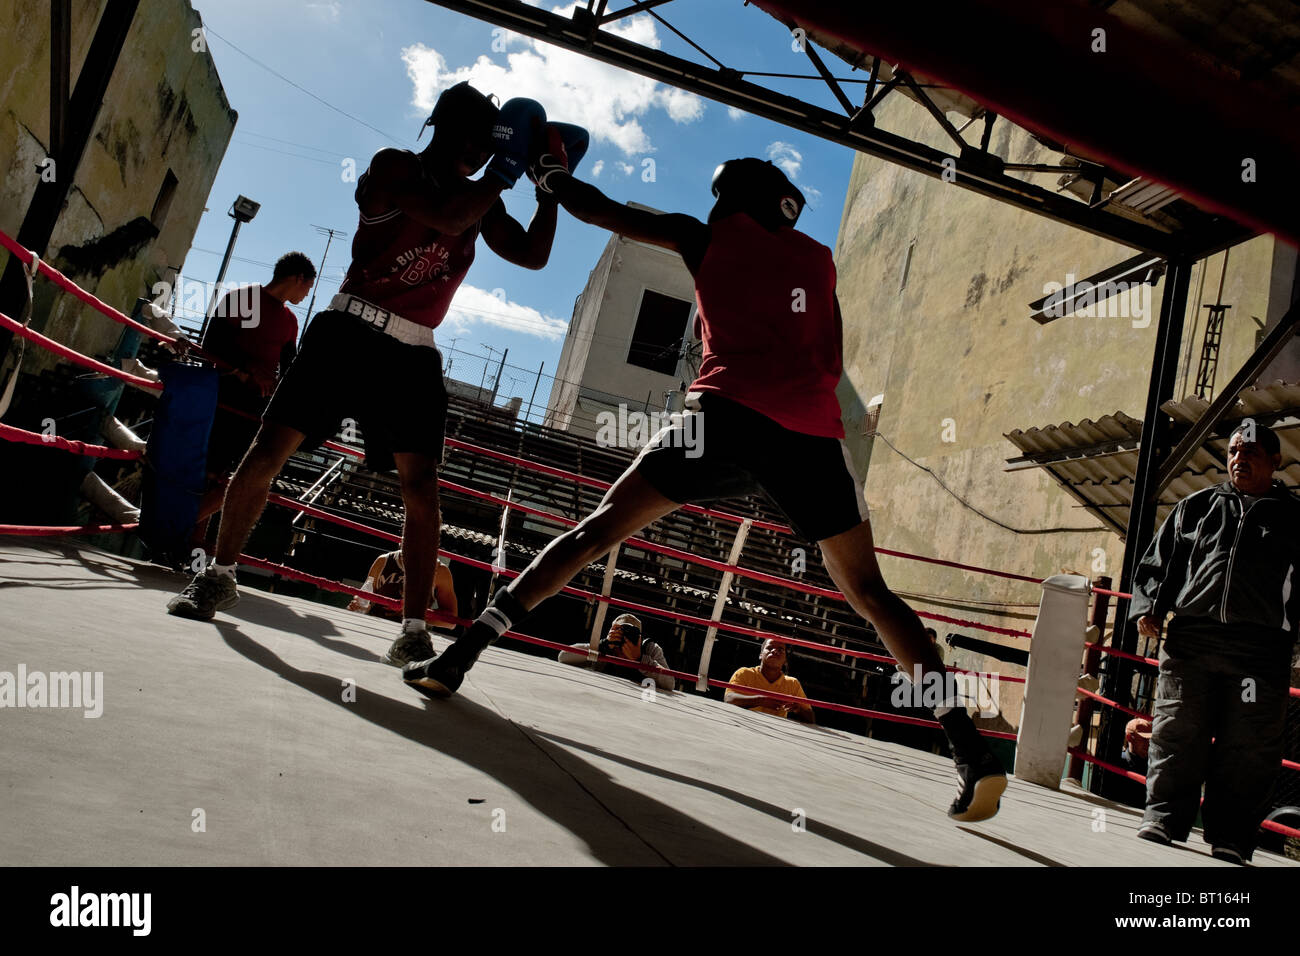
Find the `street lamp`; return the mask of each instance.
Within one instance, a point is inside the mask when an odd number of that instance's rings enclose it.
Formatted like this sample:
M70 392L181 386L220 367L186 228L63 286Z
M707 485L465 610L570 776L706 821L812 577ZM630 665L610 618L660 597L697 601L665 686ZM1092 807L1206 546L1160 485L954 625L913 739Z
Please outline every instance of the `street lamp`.
M240 227L254 218L260 209L260 204L240 194L234 202L228 214L234 221L229 241L221 264L212 296L201 327L199 338L201 342L205 334L212 314L216 305Z

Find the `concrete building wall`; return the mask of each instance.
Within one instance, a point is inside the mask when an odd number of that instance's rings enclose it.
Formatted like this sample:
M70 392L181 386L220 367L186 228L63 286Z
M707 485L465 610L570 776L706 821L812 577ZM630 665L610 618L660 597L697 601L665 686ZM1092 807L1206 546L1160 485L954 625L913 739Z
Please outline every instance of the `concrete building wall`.
M632 410L641 410L648 403L651 411L663 409L665 391L678 391L681 377L664 374L627 362L642 298L647 290L693 303L695 283L678 254L619 236L612 236L590 277L578 303L565 340L548 410L548 423L591 437L596 431L594 416L609 403L579 395L579 387L623 398Z
M586 285L575 303L574 311L566 334L552 387L545 424L552 427L571 429L577 408L579 385L590 349L591 336L603 298L604 286L619 238L612 235L596 265L590 273Z
M1131 318L1066 317L1041 326L1030 319L1028 305L1071 272L1079 279L1133 255L1133 250L864 155L853 166L837 243L838 291L844 318L845 374L839 389L851 453L867 475L866 488L877 545L1038 576L1069 570L1092 576L1119 573L1124 546L1117 535L1103 530L1060 531L1098 526L1041 470L1004 471L1016 449L1002 436L1012 429L1099 417L1119 410L1142 416L1163 284L1154 289L1149 325ZM1039 587L887 557L881 560L887 580L921 610L1031 630ZM1225 382L1255 346L1256 317L1275 321L1291 293L1295 262L1268 237L1260 237L1230 251L1222 301L1231 303L1222 344L1218 382ZM1205 303L1215 302L1223 255L1197 265L1192 281L1178 395L1192 389L1204 330ZM893 95L880 112L882 128L947 149L952 146L923 107ZM1060 157L1001 121L990 145L995 153L1018 162L1054 163ZM884 393L875 439L863 435L867 402ZM953 664L997 668L996 661L959 653ZM1007 700L1004 710L1010 724L1019 717L1019 702ZM938 632L978 633L942 623Z
M150 293L155 282L173 279L189 247L237 119L206 47L194 50L200 19L188 0L152 0L137 11L61 217L53 233L47 255L53 265L109 304L129 313L136 297ZM36 167L45 160L49 141L49 5L38 0L19 0L0 11L0 62L23 66L0 73L0 162L0 226L15 235L40 179ZM39 280L32 326L84 353L95 354L113 347L122 328ZM72 4L72 89L75 85L105 2ZM44 350L31 349L23 371L36 371L54 361ZM155 206L169 174L176 180L170 203L155 213Z

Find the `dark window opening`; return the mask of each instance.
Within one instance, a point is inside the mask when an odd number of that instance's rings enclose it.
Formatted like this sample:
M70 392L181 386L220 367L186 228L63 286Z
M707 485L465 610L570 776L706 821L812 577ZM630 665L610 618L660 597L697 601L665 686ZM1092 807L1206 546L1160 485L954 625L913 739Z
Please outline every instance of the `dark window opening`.
M159 191L150 216L150 220L155 227L161 230L166 218L179 181L171 169L168 169Z
M691 301L679 299L646 289L643 294L627 360L631 364L668 375L675 374L680 356L681 346L692 305Z

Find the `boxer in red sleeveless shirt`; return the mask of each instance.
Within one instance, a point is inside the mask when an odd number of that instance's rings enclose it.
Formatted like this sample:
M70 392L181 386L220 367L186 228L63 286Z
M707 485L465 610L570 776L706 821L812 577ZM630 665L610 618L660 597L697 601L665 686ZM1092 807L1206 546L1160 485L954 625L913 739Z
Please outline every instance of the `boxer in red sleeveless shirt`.
M544 109L533 100L514 99L499 107L464 82L442 92L427 125L435 127L430 144L420 154L400 149L381 149L357 183L359 222L352 246L352 261L337 297L308 324L299 353L278 385L253 444L231 480L224 503L214 562L167 606L172 614L206 620L238 601L234 575L236 559L264 507L272 481L293 452L331 438L349 418L360 426L368 465L374 470L398 470L405 509L402 550L404 556L403 629L384 660L396 666L433 655L424 617L433 587L440 526L436 472L442 456L447 401L440 357L432 339L472 261L480 233L491 250L509 262L531 269L542 269L549 257L557 216L555 199L540 190L537 212L527 230L507 213L499 195L525 172L536 143L549 142ZM483 177L468 179L487 163Z
M704 353L700 374L687 394L687 410L656 436L584 521L552 542L510 586L501 590L473 626L439 657L404 667L403 679L431 697L453 694L482 650L544 600L555 594L581 569L631 535L679 506L765 490L803 536L819 544L827 571L853 607L873 625L897 660L910 672L943 679L944 667L916 614L886 586L877 563L862 487L851 470L835 388L841 376L841 316L835 293L836 275L831 250L793 228L805 199L776 166L756 159L732 160L717 168L713 181L714 204L706 223L684 214L661 214L617 204L543 155L529 173L575 217L624 236L679 252L694 278ZM945 695L945 705L935 710L952 744L961 787L948 815L960 821L984 820L997 812L1007 776L955 696Z

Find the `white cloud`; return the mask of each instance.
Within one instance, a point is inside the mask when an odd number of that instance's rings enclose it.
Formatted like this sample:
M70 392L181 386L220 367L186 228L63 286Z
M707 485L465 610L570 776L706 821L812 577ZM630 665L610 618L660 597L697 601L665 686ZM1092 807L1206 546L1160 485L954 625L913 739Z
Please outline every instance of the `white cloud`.
M792 181L796 180L802 163L802 155L793 145L780 141L775 141L768 146L766 151L767 157L779 167L785 171Z
M592 178L598 178L603 170L605 163L603 159L601 160L597 160L593 165L591 169L591 174Z
M635 168L632 164L620 161L615 164L624 175L631 175Z
M306 9L314 16L327 23L337 23L340 18L342 3L336 0L332 2L314 2L306 4Z
M544 315L533 308L473 286L462 284L455 294L443 325L449 327L445 330L460 334L476 323L483 323L549 340L558 340L565 334L569 321Z
M823 195L821 191L808 185L797 182L803 159L801 152L791 144L781 141L775 141L768 145L766 152L769 159L784 171L791 181L796 183L805 197L809 206L817 207Z
M728 107L727 112L730 119L737 121L746 115L744 110L734 107Z
M641 122L654 109L662 110L674 123L690 123L702 117L705 103L697 96L537 40L507 35L503 64L483 53L472 64L449 69L444 54L419 42L403 49L401 54L413 86L412 104L427 117L439 92L463 80L504 100L516 96L528 96L542 101L551 119L579 124L588 130L593 141L610 144L628 156L653 152L655 148ZM637 15L608 27L613 34L656 50L660 45L655 23L648 15ZM552 9L563 17L571 15L574 4Z

